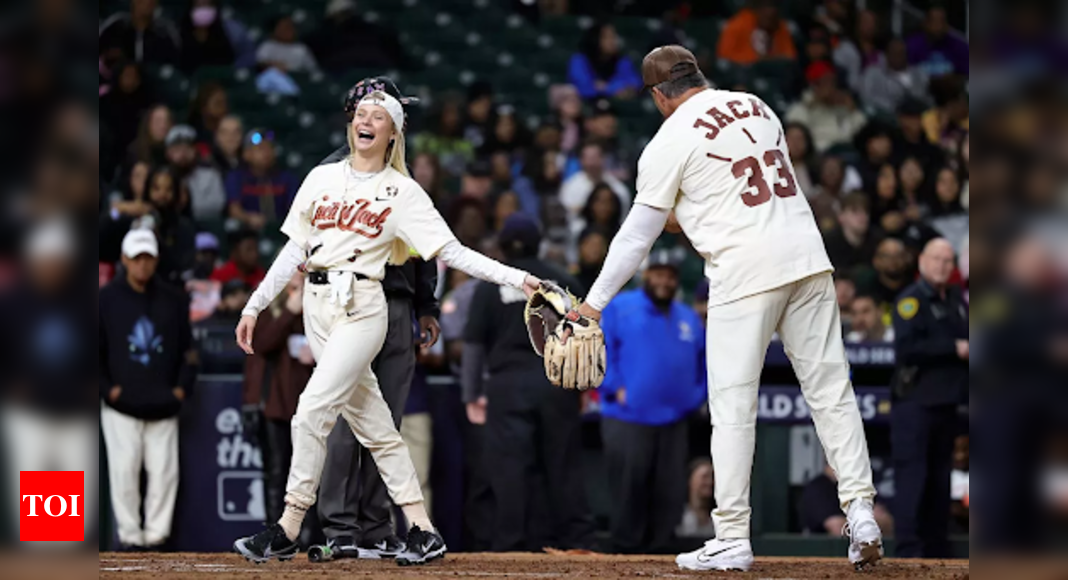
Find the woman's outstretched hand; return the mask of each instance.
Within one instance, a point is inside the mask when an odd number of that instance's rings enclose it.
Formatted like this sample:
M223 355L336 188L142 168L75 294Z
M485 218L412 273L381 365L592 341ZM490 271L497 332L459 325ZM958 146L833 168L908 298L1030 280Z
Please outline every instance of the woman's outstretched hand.
M528 300L540 286L542 281L533 275L528 274L525 278L523 286L523 290Z

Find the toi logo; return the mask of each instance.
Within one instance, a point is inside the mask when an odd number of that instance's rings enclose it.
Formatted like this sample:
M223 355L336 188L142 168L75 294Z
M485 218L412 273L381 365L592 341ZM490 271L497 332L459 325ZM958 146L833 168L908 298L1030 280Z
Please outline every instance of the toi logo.
M85 502L84 491L84 471L20 471L20 541L84 541Z

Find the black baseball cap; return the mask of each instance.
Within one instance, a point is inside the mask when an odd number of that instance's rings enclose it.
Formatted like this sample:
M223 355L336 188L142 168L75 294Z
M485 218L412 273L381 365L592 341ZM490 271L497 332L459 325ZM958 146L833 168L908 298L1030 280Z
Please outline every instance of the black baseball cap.
M655 268L664 267L670 268L678 272L680 268L680 260L676 257L675 253L670 250L666 249L658 249L654 250L649 254L645 269L647 270Z
M384 76L363 78L348 90L343 101L343 109L345 113L351 116L354 112L360 100L369 93L375 91L380 91L395 98L403 105L414 104L420 102L417 97L402 95L400 91L392 79Z

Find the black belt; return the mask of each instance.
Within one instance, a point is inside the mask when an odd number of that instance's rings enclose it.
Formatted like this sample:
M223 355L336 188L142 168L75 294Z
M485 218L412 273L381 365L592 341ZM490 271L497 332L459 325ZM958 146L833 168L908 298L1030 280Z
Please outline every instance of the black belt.
M324 285L329 284L329 271L317 270L319 271L308 271L308 283L316 285ZM356 280L368 280L371 279L367 276L357 272L352 272L352 273Z

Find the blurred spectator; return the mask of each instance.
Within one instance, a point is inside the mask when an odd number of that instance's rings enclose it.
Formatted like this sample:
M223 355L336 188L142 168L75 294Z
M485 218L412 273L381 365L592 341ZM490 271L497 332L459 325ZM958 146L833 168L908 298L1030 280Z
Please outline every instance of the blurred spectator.
M887 163L881 166L878 171L872 198L872 209L871 213L872 221L880 226L887 233L900 231L903 225L903 217L900 213L897 171L894 165Z
M226 91L222 85L210 81L200 83L190 109L188 120L190 125L196 130L196 139L199 144L211 144L219 124L229 113L229 104Z
M804 48L804 57L801 63L804 67L816 62L831 61L833 56L832 47L831 34L826 27L817 23L810 26Z
M329 0L325 7L325 22L310 36L309 45L319 64L325 71L339 73L354 68L373 68L378 69L407 68L407 62L396 32L379 24L367 22L358 14L355 0Z
M851 95L838 87L836 74L832 65L827 62L822 61L810 64L804 74L810 88L803 94L801 101L791 106L786 115L786 120L801 123L807 126L811 131L817 151L822 153L834 145L850 142L855 134L866 122L866 117L857 107Z
M580 158L581 171L568 178L562 185L559 196L561 202L571 216L577 217L586 203L596 184L602 181L607 184L620 199L621 205L625 208L629 208L631 197L629 189L616 177L605 171L604 147L598 142L587 142L581 147Z
M952 156L956 154L956 148L961 137L968 132L969 124L969 107L967 95L963 81L956 78L943 78L932 82L931 89L935 101L936 107L925 112L922 117L922 123L924 131L929 141L939 145Z
M260 254L257 234L250 230L240 230L229 235L230 259L216 269L211 275L210 279L225 284L235 279L239 279L245 282L251 288L257 287L267 273L260 264Z
M481 148L482 154L492 154L498 152L505 152L510 156L523 150L530 143L530 136L525 127L519 123L515 107L508 105L501 105L496 108L492 129L486 138Z
M851 326L851 314L852 303L857 294L856 284L853 279L843 276L838 272L834 272L834 280L836 296L836 301L839 308L840 316L842 320L843 328L847 333Z
M536 207L538 212L534 215L540 220L542 199L549 197L556 197L560 189L562 175L558 162L559 152L555 150L545 150L533 147L528 154L521 174L513 181L513 189L521 198L524 208Z
M632 172L631 168L633 164L624 150L623 144L618 138L618 119L614 108L608 99L599 99L592 104L590 112L584 119L584 132L588 141L594 141L601 144L604 152L605 162L605 170L621 181L630 181ZM570 177L579 169L580 164L576 162L574 169L569 165L565 170L565 176Z
M579 52L572 55L568 67L568 81L577 88L579 94L586 99L600 97L629 98L634 96L642 87L641 77L628 57L622 53L619 38L613 25L607 22L602 22L590 27L584 33Z
M218 239L215 235L209 232L197 232L195 240L195 248L196 252L194 260L194 265L189 278L196 280L207 280L218 266L220 248Z
M125 209L129 208L136 202L145 201L146 180L151 167L148 163L136 162L130 167L128 172L121 175L115 189L110 193L108 201L111 208L119 208L121 213L126 213Z
M220 300L209 320L227 325L236 325L241 316L241 312L247 302L252 291L252 287L240 278L235 278L223 283L220 292Z
M100 121L108 126L112 133L117 154L125 151L138 135L138 126L143 113L152 103L152 95L143 78L143 73L135 61L124 60L113 66L113 74L117 80L108 92L100 96L99 101Z
M883 63L883 55L879 48L879 40L880 32L878 18L875 12L868 10L862 10L857 15L855 28L852 37L843 38L833 50L833 61L836 66L844 71L846 84L853 91L859 91L861 77L866 70Z
M475 146L464 138L460 102L453 98L446 96L440 102L428 129L415 135L413 139L413 148L417 155L426 154L435 156L440 162L440 167L455 176L461 175L466 164L474 158Z
M171 128L166 139L166 159L184 187L180 192L179 207L183 213L190 216L196 221L221 219L226 203L226 195L221 177L216 169L198 163L194 142L196 138L196 131L188 125L178 125Z
M168 106L164 104L158 104L148 109L142 116L136 137L129 147L127 158L127 163L140 162L153 166L166 162L166 138L173 125L172 115Z
M571 154L580 145L583 135L582 104L578 90L573 85L565 84L558 84L550 87L549 95L551 108L558 118L562 131L560 147L561 151L566 154Z
M476 81L468 87L463 126L463 137L470 142L477 149L482 147L491 133L494 119L494 93L492 85L487 81Z
M460 188L460 196L473 199L483 203L487 201L491 194L493 189L493 175L491 163L483 159L477 159L469 164L461 177Z
M246 136L243 143L242 157L246 164L228 174L225 184L227 192L229 216L239 221L245 226L259 231L268 223L280 223L288 212L300 182L288 171L276 168L276 156L273 132L253 128Z
M665 249L650 254L643 276L643 288L618 294L606 307L602 319L608 359L605 379L599 390L602 398L601 427L613 511L609 526L613 551L625 553L670 552L675 527L679 524L678 506L686 503L686 459L688 455L688 415L705 403L707 397L704 328L695 311L674 299L680 287L678 264Z
M572 232L576 237L588 227L594 227L605 233L609 240L613 238L621 226L623 217L623 208L618 197L614 193L610 186L603 182L596 184L583 209L579 218L572 221Z
M968 435L958 435L955 439L954 443L953 460L950 491L952 500L951 511L954 521L960 530L969 530L970 480L969 472L970 454L970 439Z
M811 534L828 535L834 537L840 536L846 524L846 518L841 509L837 489L837 477L830 465L825 462L823 472L805 484L799 504L802 530ZM886 535L893 535L894 523L893 518L882 503L876 503L873 512L880 529Z
M242 149L244 130L242 119L234 115L227 115L221 119L215 132L213 145L211 149L211 157L219 171L226 174L239 168L243 160Z
M897 123L900 131L898 141L895 145L895 151L899 159L911 156L919 160L924 168L932 168L942 163L944 158L944 152L930 141L924 131L922 116L928 109L922 100L907 98L897 107Z
M862 181L862 186L865 191L874 191L881 167L894 159L893 147L894 143L892 129L879 121L871 121L855 135L855 146L861 155L856 164L857 173Z
M910 281L911 266L910 258L904 243L899 239L888 237L879 242L872 263L874 274L857 275L857 293L871 295L877 299L881 312L888 313L892 305L896 303L897 296Z
M158 278L172 284L178 284L183 273L193 267L195 252L195 229L192 223L178 212L176 205L179 185L174 171L167 166L157 166L145 177L144 199L116 204L101 216L99 224L99 238L102 259L113 260L115 254L111 248L119 244L128 231L141 228L156 232L161 243L157 244L158 254L154 272Z
M960 142L957 148L958 156L954 167L958 174L958 178L962 185L960 197L961 205L966 212L969 208L969 176L970 154L970 140L969 133L964 133L961 137Z
M77 266L79 254L77 232L66 219L52 218L31 225L20 254L24 261L13 284L0 295L0 311L13 332L5 332L0 345L0 361L3 371L0 381L0 439L5 471L0 483L8 491L2 504L4 513L0 527L16 536L24 503L17 494L21 472L59 470L83 472L85 547L95 549L95 529L100 519L111 515L94 513L98 491L97 420L87 411L98 398L91 380L98 362L91 336L98 322L98 316ZM40 547L57 545L43 542L38 545L23 543L23 547Z
M707 457L699 457L690 462L689 469L687 502L684 507L682 519L675 531L679 537L687 537L709 539L715 537L715 528L712 520L711 513L715 507L714 492L714 474L711 462Z
M446 197L446 193L443 189L442 181L443 179L441 166L437 156L429 153L419 153L413 157L411 168L412 177L432 199L438 207L442 207Z
M908 98L921 99L927 98L928 79L925 72L918 67L912 66L908 62L906 45L899 37L889 41L886 47L886 55L884 60L868 66L861 75L856 90L864 103L886 113L896 112L903 101Z
M812 178L815 164L815 153L811 134L807 127L800 123L791 122L784 125L786 143L794 171L796 183L807 198L817 195L818 191Z
M751 0L750 7L741 9L738 13L726 22L719 39L717 54L719 58L741 65L749 65L762 60L779 58L788 59L796 59L797 53L787 23L780 18L777 4L772 0Z
M607 236L603 231L592 227L587 229L578 237L577 246L577 271L576 276L583 287L590 287L597 278L604 264L604 260L607 255L609 240Z
M814 21L826 30L828 35L827 40L830 45L835 46L839 44L850 29L851 16L850 7L851 3L846 0L824 0L815 8Z
M926 218L930 210L925 201L926 196L923 190L926 182L925 169L921 162L916 157L905 157L899 167L899 181L901 200L901 208L906 222L918 222Z
M894 331L892 326L888 326L883 323L883 316L875 298L869 295L860 295L853 298L850 308L850 331L845 336L845 342L849 343L872 342L894 342Z
M561 149L562 135L560 124L554 118L550 117L536 128L531 145L534 148L545 150L559 151Z
M290 14L285 14L274 20L270 28L272 30L271 37L263 42L256 51L256 59L259 66L274 68L286 73L309 73L317 71L319 67L311 51L306 44L298 40L296 27Z
M944 166L937 171L936 175L935 190L936 198L931 210L930 225L942 235L953 247L958 254L963 247L963 243L969 231L969 216L961 206L960 199L961 188L957 172L948 166Z
M165 17L156 15L157 0L130 0L130 12L119 12L106 19L100 26L99 45L101 55L119 55L139 63L167 64L177 64L179 60L181 41L175 25Z
M917 65L931 78L952 74L968 76L969 72L969 48L967 42L959 39L950 34L945 7L935 4L927 10L922 31L916 33L907 40L907 50L910 63Z
M314 366L314 361L304 333L302 314L303 275L298 273L290 281L285 290L259 317L253 341L254 355L246 358L244 380L242 416L246 439L258 444L263 453L266 521L276 521L283 511L286 480L292 452L290 423L296 409L297 401L307 384Z
M868 267L875 253L876 247L881 238L880 232L870 224L870 203L868 197L862 192L854 192L842 198L841 207L837 216L837 227L824 235L824 243L831 262L837 271L848 273L858 267Z
M892 386L891 443L895 480L894 513L897 543L896 556L906 558L949 558L948 530L950 515L950 485L954 440L959 432L957 406L968 401L969 363L969 338L968 313L959 287L947 285L954 266L954 251L945 239L935 239L927 244L919 258L920 279L899 294L893 316L897 370Z
M521 211L519 199L515 192L509 190L501 193L496 196L493 203L493 232L501 232L508 218L514 214Z
M531 486L538 476L544 478L552 529L550 536L562 548L591 548L594 530L585 495L573 491L582 487L580 393L552 387L545 377L543 361L530 347L530 340L522 315L526 300L522 293L481 282L471 302L479 307L471 309L464 333L462 381L464 402L468 404L468 416L474 424L484 420L486 427L485 463L496 502L492 542L493 551L539 550L544 546L528 541L532 523L543 517L531 500L535 495ZM518 213L509 218L498 239L506 262L581 293L583 289L570 277L536 259L541 238L535 221ZM483 370L488 370L489 376L483 387Z
M828 232L835 227L837 214L840 208L840 198L845 194L846 165L840 157L830 155L823 157L819 164L819 183L815 190L814 195L809 196L809 202L812 208L815 219L821 231Z
M483 200L472 197L464 196L451 203L449 209L449 223L458 240L468 247L479 247L487 232L487 219L485 206Z
M226 66L233 65L235 58L235 52L223 24L223 20L215 0L192 0L181 26L181 35L182 41L180 65L188 74L203 66Z
M159 252L155 236L150 230L136 229L129 232L122 242L124 273L99 291L99 387L102 400L100 424L107 450L111 503L121 543L126 547L157 549L170 537L173 512L178 488L178 413L195 382L198 360L190 329L188 301L180 291L158 281L154 276ZM148 474L144 502L140 491L142 467ZM140 515L144 508L144 526Z

